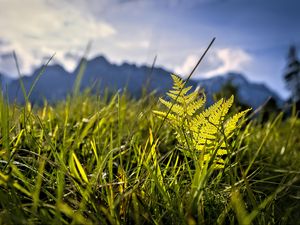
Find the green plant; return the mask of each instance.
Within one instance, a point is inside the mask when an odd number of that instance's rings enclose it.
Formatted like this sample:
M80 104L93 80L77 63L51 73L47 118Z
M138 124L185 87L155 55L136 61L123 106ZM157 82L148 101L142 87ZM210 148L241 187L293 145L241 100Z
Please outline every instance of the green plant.
M181 148L185 153L186 155L191 157L196 156L200 161L201 166L203 166L207 163L209 163L215 168L223 168L225 163L224 159L222 157L228 153L228 145L227 141L233 136L234 132L238 126L239 121L250 109L238 113L230 117L228 115L229 110L233 103L234 97L232 96L227 100L222 99L217 102L205 110L201 110L206 101L206 98L204 93L199 94L198 89L191 92L192 86L185 87L185 83L182 79L175 75L171 75L174 83L173 88L166 94L170 97L170 101L160 98L160 101L169 111L160 111L154 110L154 113L164 120L168 120L169 124L176 130L176 136Z

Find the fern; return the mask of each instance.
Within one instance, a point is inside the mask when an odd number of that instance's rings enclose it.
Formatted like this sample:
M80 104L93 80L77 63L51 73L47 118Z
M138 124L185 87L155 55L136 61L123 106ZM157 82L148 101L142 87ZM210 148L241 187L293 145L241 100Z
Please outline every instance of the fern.
M233 136L234 132L237 128L240 120L250 109L238 113L228 118L228 113L234 101L234 97L232 96L227 100L221 99L217 102L205 110L201 110L206 102L206 97L204 93L200 95L197 90L191 92L192 86L184 87L185 83L182 79L175 75L171 75L174 83L172 89L167 94L171 100L165 100L160 97L160 102L168 109L165 111L152 111L161 119L167 120L176 132L176 137L181 147L189 157L196 156L200 161L202 166L209 162L216 168L223 168L225 163L224 158L228 153L227 140Z

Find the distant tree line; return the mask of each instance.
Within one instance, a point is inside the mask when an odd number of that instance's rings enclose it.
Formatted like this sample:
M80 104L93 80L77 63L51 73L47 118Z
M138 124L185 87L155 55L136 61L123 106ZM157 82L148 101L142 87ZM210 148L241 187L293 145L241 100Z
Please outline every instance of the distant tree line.
M284 78L286 82L288 90L289 89L291 93L291 95L290 100L295 103L299 102L300 100L300 62L297 55L297 51L296 46L292 45L289 49L287 60L287 65L285 69Z

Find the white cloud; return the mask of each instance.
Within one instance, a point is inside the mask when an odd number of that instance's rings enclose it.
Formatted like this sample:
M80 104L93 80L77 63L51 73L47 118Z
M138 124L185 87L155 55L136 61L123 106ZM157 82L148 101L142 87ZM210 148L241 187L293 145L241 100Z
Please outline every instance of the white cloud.
M200 58L196 55L192 54L193 55L189 55L184 62L182 66L176 66L175 69L175 73L181 76L185 76L189 75L189 74L195 66L197 62L199 59Z
M150 41L145 40L143 41L133 42L129 42L121 41L117 43L117 46L124 49L143 48L141 49L149 48L150 43L148 42Z
M56 53L55 60L63 60L65 53L71 50L82 48L91 40L101 41L110 38L118 32L112 25L103 20L96 19L92 16L88 14L84 14L77 8L73 6L71 2L61 2L61 8L57 3L53 4L45 0L29 0L25 1L13 0L0 0L0 30L5 31L1 33L1 38L8 40L10 44L5 46L5 52L15 50L18 55L20 55L23 60L21 67L23 73L29 73L33 65L38 65L43 57Z
M247 20L248 16L253 16L252 10L240 11L238 7L231 7L232 10L226 11L228 4L207 4L222 0L193 0L189 1L179 0L154 1L142 0L62 0L58 1L50 0L0 0L0 54L7 54L15 50L19 59L22 73L26 74L32 71L33 66L38 66L55 52L54 62L61 62L69 72L75 67L89 40L93 43L89 57L104 54L111 62L120 63L125 60L134 63L142 64L146 62L151 65L154 55L158 56L157 65L161 66L184 76L188 75L192 70L200 56L202 47L206 47L207 41L213 36L217 37L217 44L221 49L212 48L201 63L193 77L207 77L232 71L239 71L261 80L273 76L276 71L274 67L276 55L265 51L266 58L258 59L258 55L255 51L264 47L286 43L289 38L281 35L295 34L295 32L281 32L270 28L268 33L259 26L250 31L257 31L257 35L250 35L244 29L252 20ZM0 72L5 71L12 75L17 76L15 65L13 58L5 57L0 60ZM245 48L249 49L255 57L255 62L249 54L243 50ZM233 17L228 16L231 11L239 13ZM77 57L66 57L66 53L72 53ZM225 20L230 22L228 26L222 26ZM278 38L267 38L271 35ZM274 36L275 32L280 34ZM266 44L264 40L269 40Z
M217 75L227 73L232 71L239 72L243 72L252 60L252 58L248 53L241 49L222 48L224 49L217 50L215 54L215 60L221 62L221 64L217 67L216 68L206 72L204 75L207 77L214 76L212 75Z
M211 77L211 76L223 74L234 71L237 72L241 72L245 71L247 66L252 60L251 56L248 53L241 49L233 48L222 48L224 49L211 50L205 57L199 66L196 73L195 72L194 77ZM186 57L186 58L182 65L178 66L175 66L175 71L178 75L185 76L189 75L195 66L199 59L201 55L191 54Z

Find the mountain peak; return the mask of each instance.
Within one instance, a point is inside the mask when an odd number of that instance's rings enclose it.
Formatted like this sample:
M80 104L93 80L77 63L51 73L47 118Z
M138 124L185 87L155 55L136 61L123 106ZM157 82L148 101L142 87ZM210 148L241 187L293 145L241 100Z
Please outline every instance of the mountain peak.
M126 68L131 67L135 67L136 69L137 65L136 64L130 63L126 61L122 63L121 66L124 67L128 67Z
M94 63L109 64L111 63L106 59L106 57L102 55L98 55L100 56L97 56L93 58L90 60L88 60L88 63L92 63L90 64Z
M257 108L263 104L271 97L276 100L278 105L282 105L283 102L277 94L273 91L263 84L250 82L241 74L237 73L228 73L228 74L216 76L208 79L202 79L198 81L198 84L205 89L206 92L210 95L217 92L221 91L222 87L228 82L235 86L237 90L237 95L241 102L250 106L254 108Z
M48 71L52 73L66 73L66 71L63 66L62 66L59 64L55 64L51 65L47 65L45 68L45 73L49 72ZM38 75L44 68L44 65L43 65L39 67L34 70L33 75L34 76Z
M242 74L238 73L231 72L227 74L226 73L225 78L227 78L227 81L231 82L235 85L244 85L249 83L247 79Z
M144 65L140 66L126 62L120 65L110 63L103 55L101 55L87 61L86 67L81 82L81 89L90 88L98 92L107 88L112 91L121 90L126 87L132 96L140 96L141 91L146 81L148 81L147 88L150 92L156 89L157 93L164 94L172 87L172 81L170 77L170 72L162 68L152 68ZM247 80L242 74L236 73L230 73L218 76L207 79L195 80L191 80L189 84L195 87L199 84L211 97L213 93L219 92L226 83L231 82L237 88L238 94L238 98L244 103L256 108L262 104L271 96L278 102L282 101L278 96L265 85L253 83ZM45 74L42 75L38 81L32 94L31 99L37 101L45 98L53 102L64 98L72 89L76 76L70 75L76 75L80 67L80 63L73 73L69 73L60 65L49 65L45 70ZM30 89L32 83L43 67L40 67L33 72L33 77L27 77L23 80L26 89ZM20 89L18 80L12 82L9 88L10 92L10 97L12 100L16 96L15 91Z

